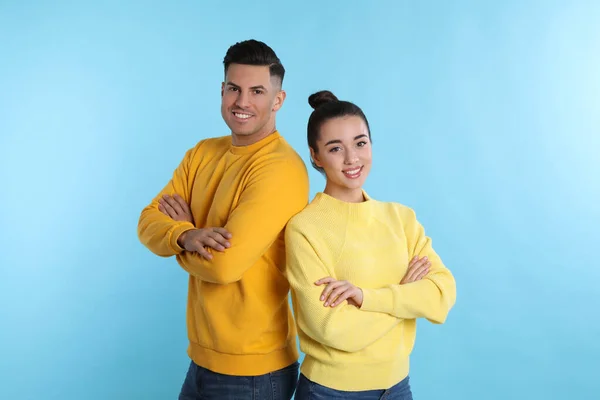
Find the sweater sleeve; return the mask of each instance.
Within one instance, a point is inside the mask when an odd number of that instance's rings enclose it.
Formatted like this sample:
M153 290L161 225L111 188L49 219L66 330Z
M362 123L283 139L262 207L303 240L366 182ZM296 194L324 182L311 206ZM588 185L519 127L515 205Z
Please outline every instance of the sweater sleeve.
M168 216L162 213L158 208L158 200L165 194L171 195L178 194L183 197L188 204L191 197L191 189L189 183L189 174L190 166L196 147L188 150L183 160L174 172L171 180L141 213L138 223L137 231L139 240L151 251L156 254L163 257L167 257L179 254L184 250L177 244L177 239L182 233L195 227L192 223L184 221L175 221Z
M295 301L295 310L297 323L300 330L314 340L326 346L348 352L357 352L372 344L384 336L400 322L397 318L385 313L366 313L345 302L333 308L324 306L319 299L324 286L316 286L315 282L319 279L333 275L318 255L307 238L293 223L287 227L285 235L287 264L286 262L286 275L290 284Z
M225 227L232 235L230 241L231 247L223 252L207 249L213 256L212 260L207 260L193 252L183 252L177 256L178 262L189 273L204 281L219 284L226 284L239 281L245 272L257 262L281 234L289 219L305 207L308 201L308 175L304 165L300 159L293 161L281 158L264 163L252 174L247 185L242 192L237 206L232 210Z
M422 280L406 284L395 284L379 289L363 289L363 302L361 310L387 313L396 317L406 319L425 318L434 323L443 323L456 300L456 287L454 277L433 249L430 238L426 236L423 226L417 220L414 211L407 207L403 207L400 211L404 227L410 260L416 255L420 257L427 256L431 264L430 271Z

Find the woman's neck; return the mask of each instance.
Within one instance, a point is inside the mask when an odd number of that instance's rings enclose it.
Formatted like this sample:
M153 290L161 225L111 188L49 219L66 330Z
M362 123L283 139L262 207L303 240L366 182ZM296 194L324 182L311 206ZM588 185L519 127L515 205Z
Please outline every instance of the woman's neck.
M359 203L365 201L363 193L362 188L358 188L354 189L342 187L336 185L330 184L328 181L323 192L324 193L339 200L352 203Z

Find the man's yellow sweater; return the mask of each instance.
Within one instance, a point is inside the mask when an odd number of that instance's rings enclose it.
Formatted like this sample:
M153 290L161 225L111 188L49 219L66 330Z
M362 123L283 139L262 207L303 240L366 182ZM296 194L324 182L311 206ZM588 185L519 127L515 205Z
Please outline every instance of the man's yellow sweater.
M178 263L190 274L188 292L187 323L189 342L188 353L196 364L218 373L245 376L261 375L285 367L298 359L295 324L288 303L289 286L283 274L285 255L283 231L287 222L308 203L308 178L306 168L300 157L279 133L275 132L257 143L242 147L232 146L231 136L203 140L188 152L168 184L142 213L138 225L138 235L141 242L157 255L166 257L176 255ZM209 262L196 253L184 251L176 241L182 233L193 228L224 227L232 234L231 247L222 252L209 250L214 257ZM165 194L180 194L190 205L194 223L175 221L158 211L158 199Z
M415 341L416 318L426 318L435 323L443 323L456 298L455 280L433 249L429 239L411 209L396 203L378 202L365 196L367 201L360 203L344 202L319 192L314 200L288 223L285 236L287 253L286 273L292 289L292 297L299 334L301 350L307 354L300 371L309 379L324 386L338 390L358 391L390 388L406 377L409 371L409 357ZM363 290L363 303L360 309L345 302L334 308L324 307L320 295L325 286L315 286L315 281L328 276L341 280L346 280ZM406 272L409 261L414 255L427 256L432 263L428 274L421 280L413 283L399 284Z

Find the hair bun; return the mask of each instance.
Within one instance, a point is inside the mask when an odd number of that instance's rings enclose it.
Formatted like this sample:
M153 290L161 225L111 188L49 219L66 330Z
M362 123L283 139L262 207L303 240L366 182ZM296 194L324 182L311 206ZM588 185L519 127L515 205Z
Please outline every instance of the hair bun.
M309 105L314 109L316 109L321 106L327 103L339 101L337 97L331 92L327 90L323 90L315 93L309 96L308 101Z

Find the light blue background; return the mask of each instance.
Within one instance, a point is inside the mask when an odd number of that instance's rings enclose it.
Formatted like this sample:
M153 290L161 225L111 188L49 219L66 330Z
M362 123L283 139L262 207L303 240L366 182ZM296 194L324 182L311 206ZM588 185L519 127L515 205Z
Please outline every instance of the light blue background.
M278 128L308 162L305 134L309 93L325 88L362 106L370 120L374 141L374 168L366 189L377 199L402 202L414 208L458 282L458 301L446 324L438 327L420 321L411 374L415 399L594 399L599 397L600 324L597 300L600 270L594 248L599 245L600 142L600 3L592 1L467 2L425 1L309 1L293 2L140 2L0 2L0 163L2 190L0 213L0 399L175 399L187 368L185 321L186 275L173 259L156 258L137 241L136 226L140 211L164 185L188 148L204 137L228 134L218 109L223 57L228 46L247 37L264 40L275 49L287 69L287 101L278 116ZM311 170L312 195L324 186L319 174Z

